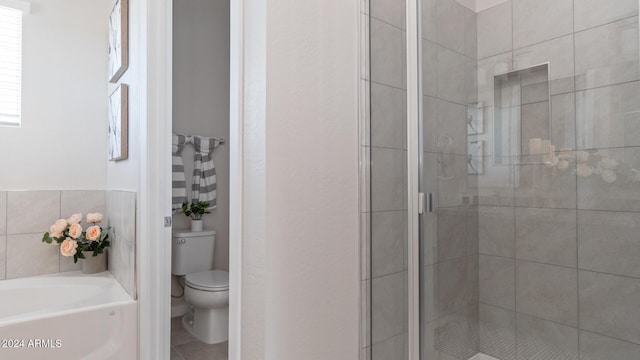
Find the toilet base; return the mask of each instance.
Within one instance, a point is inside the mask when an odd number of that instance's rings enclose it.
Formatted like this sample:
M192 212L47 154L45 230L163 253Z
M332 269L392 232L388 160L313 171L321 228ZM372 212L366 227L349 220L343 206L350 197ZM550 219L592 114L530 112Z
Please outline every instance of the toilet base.
M228 306L222 308L202 309L198 309L188 304L187 314L183 316L182 321L183 327L192 335L201 341L208 344L216 344L224 342L228 340Z

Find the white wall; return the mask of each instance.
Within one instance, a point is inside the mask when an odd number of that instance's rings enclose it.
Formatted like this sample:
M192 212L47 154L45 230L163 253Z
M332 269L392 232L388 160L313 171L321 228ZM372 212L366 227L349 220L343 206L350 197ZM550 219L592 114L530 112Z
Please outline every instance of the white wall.
M146 123L141 112L144 105L141 99L141 94L144 85L142 69L144 70L143 61L142 34L142 0L129 0L129 65L127 70L117 83L129 84L128 155L128 159L116 162L111 161L107 162L106 185L107 190L120 190L138 192L141 172L140 167L140 159L142 148L145 143L145 138L142 132ZM113 7L116 1L109 0L109 9ZM115 85L110 83L109 88L110 93L115 89Z
M108 40L107 23L111 5L111 0L86 1L82 0L31 0L31 13L23 16L23 49L22 128L0 127L0 190L17 190L52 189L58 190L77 189L104 189L106 169L107 100L107 48Z
M217 172L217 209L204 217L205 225L217 230L214 265L216 269L228 270L229 206L229 23L229 0L174 0L173 16L174 43L173 54L173 129L174 133L220 137L226 139L227 143L217 148L213 154ZM183 153L188 194L192 178L194 152L192 146L187 146ZM174 228L189 228L189 220L184 214L175 214L174 219Z
M245 8L249 13L245 19L246 31L245 110L245 232L243 236L243 328L243 359L294 360L357 359L359 346L358 155L358 22L359 0L315 0L302 3L296 0L267 0L261 6L260 2L246 1ZM254 251L253 245L264 251ZM265 35L266 44L260 40Z

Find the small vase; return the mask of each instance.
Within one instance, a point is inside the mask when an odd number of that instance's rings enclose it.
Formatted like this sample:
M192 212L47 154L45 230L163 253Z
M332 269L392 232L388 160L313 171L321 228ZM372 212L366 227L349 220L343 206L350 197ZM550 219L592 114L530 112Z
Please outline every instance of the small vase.
M82 265L82 272L86 274L93 274L103 272L107 270L107 260L106 253L103 253L96 256L92 256L94 251L84 251L83 253L86 259L81 259Z
M199 232L203 231L203 220L193 220L192 218L191 223L191 231L194 232Z

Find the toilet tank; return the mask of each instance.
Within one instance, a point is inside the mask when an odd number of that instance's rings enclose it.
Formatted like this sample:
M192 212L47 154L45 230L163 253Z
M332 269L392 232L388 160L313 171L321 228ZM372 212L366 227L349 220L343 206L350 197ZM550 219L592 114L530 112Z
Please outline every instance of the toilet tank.
M186 274L211 270L213 269L214 248L216 232L212 230L207 230L199 232L193 232L186 230L177 230L173 232L172 241L172 274L181 276Z

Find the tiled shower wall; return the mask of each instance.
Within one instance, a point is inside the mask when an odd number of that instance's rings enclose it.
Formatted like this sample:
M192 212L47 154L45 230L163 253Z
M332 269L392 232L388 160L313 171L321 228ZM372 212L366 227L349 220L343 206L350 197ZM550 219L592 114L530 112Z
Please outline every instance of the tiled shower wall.
M478 13L479 101L483 102L486 133L477 138L486 141L485 174L479 176L480 310L480 350L502 360L525 359L640 359L640 240L640 81L638 23L638 1L554 0L512 0ZM533 137L549 139L556 148L556 156L567 162L562 165L523 162L521 158L498 166L493 158L495 146L493 123L493 75L545 63L550 66L550 106L544 102L522 105L511 120L522 125L522 145L528 146L530 137L524 130L533 127L542 132Z
M42 275L80 270L80 263L73 264L73 258L60 255L58 246L41 243L42 236L56 220L68 217L75 213L81 213L84 217L88 213L99 212L106 215L103 226L112 226L111 240L112 246L109 251L109 269L115 277L131 295L135 298L135 193L97 190L83 191L55 191L0 191L0 280Z

